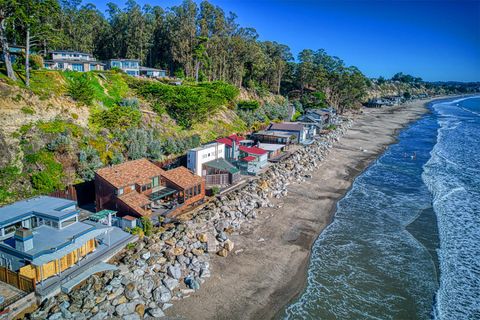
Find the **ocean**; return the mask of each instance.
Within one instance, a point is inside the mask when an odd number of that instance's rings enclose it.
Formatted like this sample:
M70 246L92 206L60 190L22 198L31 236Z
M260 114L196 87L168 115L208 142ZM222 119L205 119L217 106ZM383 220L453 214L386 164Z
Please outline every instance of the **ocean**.
M392 145L355 180L349 192L338 202L334 220L322 233L313 245L305 291L284 310L283 319L480 319L480 97L463 99L453 99L434 102L429 105L431 112L401 131L397 143Z

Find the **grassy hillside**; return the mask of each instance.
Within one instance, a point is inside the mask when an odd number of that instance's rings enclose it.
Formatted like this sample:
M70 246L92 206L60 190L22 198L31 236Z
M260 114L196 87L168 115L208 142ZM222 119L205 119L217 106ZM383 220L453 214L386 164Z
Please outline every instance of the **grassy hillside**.
M143 157L160 160L183 154L186 150L221 136L244 132L257 124L282 119L286 114L286 102L283 98L270 96L266 99L258 99L255 110L242 110L244 100L255 100L255 96L224 82L188 83L177 86L154 80L139 80L117 72L92 72L86 73L47 71L40 70L32 72L31 87L26 89L21 79L15 83L0 75L0 151L2 155L0 162L0 205L38 194L46 194L70 184L92 179L95 170L103 166Z

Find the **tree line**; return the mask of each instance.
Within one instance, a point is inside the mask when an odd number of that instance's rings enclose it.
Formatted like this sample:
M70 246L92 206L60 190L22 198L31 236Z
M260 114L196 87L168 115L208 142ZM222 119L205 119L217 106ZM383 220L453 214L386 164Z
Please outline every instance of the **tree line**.
M288 95L295 99L300 99L309 106L316 107L328 104L342 110L353 106L358 98L365 93L367 80L357 68L347 66L338 58L329 56L324 50L305 50L300 53L296 63L289 46L273 41L260 41L258 34L254 28L240 26L234 13L225 13L223 9L207 1L197 4L191 0L184 0L180 5L167 8L149 5L141 6L133 0L128 0L123 8L108 2L106 12L102 13L92 4L83 4L81 0L0 0L0 40L3 52L7 52L8 45L23 45L33 48L43 56L53 49L68 49L91 53L100 60L115 58L139 59L143 65L165 69L172 75L200 81L225 81L240 87ZM8 53L5 58L7 73L12 78L16 76L7 63ZM28 56L24 62L28 79Z

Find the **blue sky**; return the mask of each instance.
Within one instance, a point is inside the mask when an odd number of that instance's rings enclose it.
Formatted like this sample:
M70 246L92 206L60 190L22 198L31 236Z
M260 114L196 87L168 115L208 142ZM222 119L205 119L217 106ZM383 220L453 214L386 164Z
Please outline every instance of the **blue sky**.
M357 65L368 77L390 76L400 71L421 77L429 81L444 81L448 80L467 81L480 81L480 1L445 0L441 1L391 1L335 0L325 1L301 0L211 0L211 2L223 8L225 12L233 11L238 15L238 21L242 26L255 28L260 35L260 40L273 40L288 45L295 56L304 48L316 49L325 48L329 54L339 56L349 65ZM137 0L141 5L146 3L168 7L180 4L181 0ZM99 9L104 10L108 1L91 0ZM112 0L121 6L125 1Z

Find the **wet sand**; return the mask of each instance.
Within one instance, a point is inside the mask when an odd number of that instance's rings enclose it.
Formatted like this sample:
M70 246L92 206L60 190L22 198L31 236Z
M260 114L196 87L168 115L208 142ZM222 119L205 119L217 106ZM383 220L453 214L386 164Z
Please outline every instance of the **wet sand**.
M305 183L288 185L288 197L274 200L275 208L262 208L258 215L258 219L246 227L242 224L242 233L231 237L235 244L234 252L226 258L216 256L211 259L212 276L202 285L201 289L187 298L177 302L165 313L172 319L272 319L279 315L283 308L303 290L305 284L311 246L320 233L333 219L336 203L350 188L354 178L358 175L392 143L396 140L397 132L410 122L418 118L427 111L425 105L426 101L418 101L403 106L381 109L364 109L362 114L353 115L354 124L334 146L326 158Z

